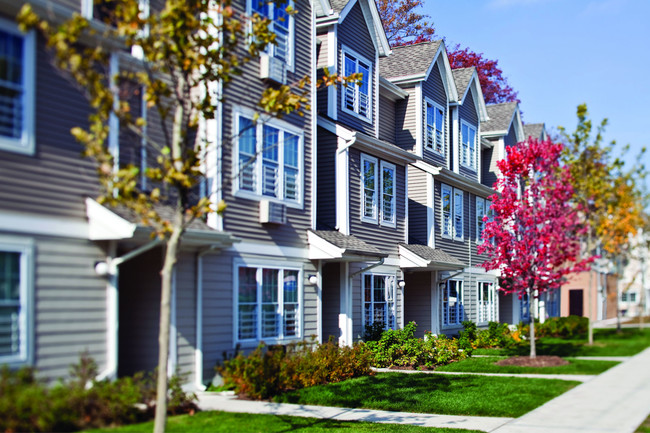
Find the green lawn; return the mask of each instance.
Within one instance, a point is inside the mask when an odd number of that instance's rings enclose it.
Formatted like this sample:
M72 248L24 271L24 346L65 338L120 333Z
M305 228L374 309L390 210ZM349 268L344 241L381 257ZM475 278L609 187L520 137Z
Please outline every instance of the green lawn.
M635 432L636 433L650 433L650 415L637 429Z
M338 383L307 388L279 396L275 401L292 403L424 413L483 416L519 417L579 384L579 382L558 380L503 377L438 375L432 374L381 373L374 376L356 378Z
M580 360L568 358L570 364L562 366L552 367L530 367L508 366L498 366L494 364L503 357L491 357L487 358L481 357L472 357L464 360L439 367L435 370L443 371L458 372L504 373L519 373L542 374L599 374L618 364L618 362L612 361L602 361Z
M382 432L386 431L404 433L480 433L479 431L469 430L419 427L407 425L338 421L326 419L307 418L275 415L259 415L211 411L209 412L200 412L193 416L184 415L169 417L166 431L170 433L184 433L188 432L197 433L240 432L244 433L248 432L253 433L262 432L266 433L281 432ZM91 433L106 433L149 432L153 430L153 422L137 424L115 428L92 430L86 432Z
M564 357L579 356L632 356L650 346L650 329L624 328L619 335L615 329L594 329L594 345L588 346L586 338L565 339L555 338L542 338L537 341L537 355L555 355ZM477 355L490 355L494 356L503 355L527 355L529 351L529 344L523 344L513 349L477 349L473 353Z

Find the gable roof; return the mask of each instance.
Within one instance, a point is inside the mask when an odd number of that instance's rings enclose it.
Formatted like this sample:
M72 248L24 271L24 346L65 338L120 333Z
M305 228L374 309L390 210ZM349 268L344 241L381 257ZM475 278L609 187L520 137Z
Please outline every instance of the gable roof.
M475 67L469 67L465 68L452 69L452 73L457 91L459 104L463 104L468 93L471 92L473 96L476 105L476 109L479 121L484 122L489 120L488 114L484 98L478 77L478 74Z
M379 66L380 75L388 79L414 75L426 73L434 59L443 41L439 40L437 41L425 42L406 46L394 47L390 56L380 59Z
M358 238L353 235L346 235L334 230L310 230L307 231L311 259L353 260L364 260L367 258L387 258L388 254Z
M474 67L467 67L463 68L453 69L452 72L459 97L461 99L461 103L469 87L472 77L474 73L475 69Z
M501 132L505 131L504 135L507 133L518 109L518 104L515 102L505 102L507 103L491 104L486 106L489 118L489 121L482 122L481 127L482 132Z
M391 48L385 33L383 26L375 0L333 0L331 5L335 15L339 15L338 21L339 25L343 22L354 5L358 3L364 16L370 34L376 49L380 56L386 56L391 53Z
M423 270L459 270L467 267L464 263L440 249L430 247L425 245L399 243L400 266L406 268L423 268Z
M315 12L317 17L321 17L329 15L332 9L332 6L330 1L326 0L312 0L312 6Z
M530 137L543 140L546 136L545 125L544 123L536 123L534 124L524 124L523 126L525 138Z
M335 13L340 13L349 2L351 0L331 0L330 3L332 8Z

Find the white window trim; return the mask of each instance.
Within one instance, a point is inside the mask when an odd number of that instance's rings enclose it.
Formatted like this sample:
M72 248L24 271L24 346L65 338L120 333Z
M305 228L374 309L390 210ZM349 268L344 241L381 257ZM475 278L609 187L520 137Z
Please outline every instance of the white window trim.
M373 103L373 90L374 86L373 73L373 62L349 48L343 45L341 52L340 65L341 63L341 74L345 75L345 55L347 54L355 58L358 66L358 62L361 61L365 63L369 66L368 89L368 116L363 116L356 111L350 110L345 106L345 88L341 88L341 110L346 113L355 117L368 123L372 123L372 116L374 104ZM358 95L358 85L350 83L349 85L355 86L355 91ZM357 103L359 99L357 95L356 99Z
M31 364L33 360L33 325L34 321L33 314L34 278L34 243L33 239L7 236L0 236L0 251L20 253L20 308L19 319L20 345L18 353L14 355L4 356L0 356L0 364L18 365L27 364Z
M393 325L391 328L390 323L386 323L386 329L396 329L397 325L397 278L395 274L366 272L366 273L361 274L361 303L362 329L365 329L365 326L371 324L366 322L365 311L365 305L366 303L364 295L365 287L365 276L371 276L371 278L377 277L390 278L392 282L391 287L386 287L387 290L392 290L392 309L387 307L387 314L392 315L393 321ZM375 303L371 288L371 295L373 298L372 304ZM388 304L388 300L384 303Z
M453 239L457 241L464 241L464 191L453 187L452 215L453 214L452 220L453 232ZM461 224L461 233L459 237L456 231L456 194L460 194L462 198L461 201L461 212L460 216Z
M362 221L374 224L377 224L379 220L379 205L381 201L378 192L379 188L378 188L380 179L379 176L379 162L377 158L361 153L360 158L360 217ZM374 168L375 190L374 192L375 198L373 204L373 217L365 216L365 199L364 194L365 190L364 177L364 161L374 162Z
M396 215L397 211L396 207L397 183L397 171L395 165L384 161L380 162L379 190L379 216L380 225L393 228L396 228ZM391 220L385 220L383 211L384 207L383 177L384 167L393 171L393 193L391 203L393 211Z
M479 229L479 203L483 203L483 213L480 218L487 216L487 210L489 201L488 200L478 196L476 196L475 210L476 218L476 244L483 244L482 234ZM483 221L483 230L485 230L486 221Z
M478 167L478 144L479 146L478 128L468 122L464 120L461 120L460 124L459 139L460 150L459 155L461 155L459 162L461 166L477 173ZM469 165L463 163L462 155L463 153L463 141L462 130L463 126L466 126L470 129L474 130L475 134L474 151L474 159L470 161L470 158L471 154L470 149L470 145L468 142L467 154L465 159L471 162Z
M304 131L286 122L276 119L267 119L262 116L258 119L255 127L256 141L256 192L241 190L239 186L240 179L239 174L239 120L240 116L250 119L254 119L255 111L241 107L233 107L232 131L235 136L232 159L233 179L232 194L236 197L254 200L267 200L283 204L290 208L303 209L305 188L304 181L304 167L305 149ZM263 129L264 124L298 136L299 140L298 151L299 174L297 182L299 190L298 200L287 200L283 198L284 188L280 188L280 197L278 198L262 195L262 187ZM280 173L284 173L284 152L280 149L278 163ZM284 176L278 175L282 183L284 183Z
M435 102L431 98L425 97L424 107L423 126L423 148L431 152L444 158L446 158L447 149L445 133L446 117L446 112L445 108L441 105ZM435 145L436 135L434 130L434 135L433 139L434 143L433 147L427 145L427 138L428 116L428 104L435 108L433 109L438 109L442 111L443 120L441 133L442 135L442 144L443 148L441 153L435 150ZM434 116L434 127L435 125L435 114Z
M36 39L34 30L24 33L20 32L17 26L14 22L0 18L0 29L5 32L21 37L23 40L23 55L22 62L23 72L22 77L23 83L22 102L22 130L20 139L15 138L0 136L0 151L7 151L27 155L34 155L35 151L35 130L34 126L35 112L35 43Z
M453 192L453 188L445 184L441 184L441 188L440 203L441 207L440 209L441 233L441 237L445 239L453 239L454 235L454 223ZM445 191L449 191L450 201L450 208L449 215L451 222L450 234L444 234L445 225L444 216L445 216L444 207L444 197Z
M496 284L494 281L482 280L478 280L477 283L477 323L482 324L486 324L491 321L497 321L497 303L498 299L496 289ZM482 298L481 284L487 284L491 285L488 291L492 293L491 305L491 315L483 320L481 320L481 311L482 305L480 304L484 301Z
M289 23L289 30L287 48L288 52L286 64L287 71L294 72L295 68L295 20L293 15L288 15ZM254 13L252 7L252 0L246 0L246 14L250 17ZM295 10L294 0L287 0L285 7L291 7ZM271 0L268 4L270 12L277 5ZM249 23L249 31L253 31L252 30ZM267 45L266 51L268 52L269 47Z
M445 297L443 293L440 294L441 319L442 325L442 329L450 329L462 327L462 322L467 319L467 315L464 310L464 279L449 279L439 284L445 288L442 290L449 290L449 284L452 280L456 282L457 298L456 304L458 307L457 313L457 322L451 323L445 323L444 299ZM449 318L449 312L447 312L447 318ZM459 320L461 315L462 313L462 320ZM460 291L457 289L460 285ZM448 304L446 308L450 308Z
M262 340L267 344L281 344L302 339L304 329L303 300L304 293L303 288L303 281L304 277L303 264L298 262L276 260L272 261L266 260L242 259L236 259L233 264L233 341L247 347L254 347ZM239 322L238 318L239 306L239 267L257 268L259 273L260 268L294 271L298 271L298 304L296 317L298 330L295 336L278 338L261 338L261 315L258 314L256 329L257 338L253 339L239 339ZM257 302L258 312L261 311L261 285L258 280L257 295ZM278 304L283 294L281 290L278 299Z

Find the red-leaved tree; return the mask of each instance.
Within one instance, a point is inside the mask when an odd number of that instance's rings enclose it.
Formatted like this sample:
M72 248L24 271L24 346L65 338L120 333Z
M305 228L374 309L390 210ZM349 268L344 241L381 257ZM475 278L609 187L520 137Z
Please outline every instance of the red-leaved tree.
M507 80L502 71L498 66L498 60L491 60L483 57L483 53L477 53L471 50L467 47L461 49L459 44L448 51L448 58L452 69L471 67L476 67L479 80L486 104L491 104L507 102L521 102L518 98L518 93L508 84Z
M571 204L574 193L568 168L559 166L563 145L549 140L543 141L529 139L507 149L507 157L497 163L501 174L496 184L497 193L491 197L493 218L486 225L483 235L483 242L479 247L479 254L488 253L488 258L482 265L486 270L500 270L502 282L499 290L517 295L521 299L525 294L532 305L534 296L546 291L559 289L567 274L584 270L591 259L581 259L579 235L586 229L580 222L577 208ZM530 358L536 357L534 325L534 315L530 313Z
M423 6L423 0L377 0L377 6L388 41L393 46L408 45L432 40L435 30L432 24L425 20L430 17L426 15L416 13L414 10Z

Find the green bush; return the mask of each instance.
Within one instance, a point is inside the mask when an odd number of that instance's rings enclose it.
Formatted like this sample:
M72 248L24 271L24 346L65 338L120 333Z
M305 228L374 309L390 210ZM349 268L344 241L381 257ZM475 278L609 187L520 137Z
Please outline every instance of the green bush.
M371 354L372 365L376 367L390 367L394 366L407 367L421 367L432 368L438 365L446 364L452 361L465 358L469 353L459 346L458 340L448 339L443 335L437 336L427 332L424 339L415 338L415 333L417 326L415 322L409 322L402 330L388 330L384 332L379 340L365 343L365 350Z
M372 322L374 323L365 326L364 336L363 339L365 342L372 341L377 341L381 338L382 334L386 329L386 326L384 322Z
M514 342L513 337L507 324L501 324L497 322L489 322L487 329L478 330L472 344L473 348L509 347Z
M35 432L48 431L73 431L96 427L126 424L143 421L152 417L155 403L155 375L139 373L131 377L120 378L114 381L94 379L98 373L97 365L89 356L82 354L79 363L71 367L69 380L61 380L54 387L49 387L46 381L38 379L34 370L28 367L13 371L5 366L0 371L0 431L31 431ZM182 378L174 375L170 380L170 390L169 409L170 413L181 413L197 409L193 402L197 398L192 394L186 394L180 387Z
M364 351L360 343L351 347L340 347L331 339L326 343L318 345L306 342L295 343L285 346L266 346L262 343L252 352L246 356L241 353L216 367L217 371L223 378L225 387L233 389L238 393L256 399L266 399L290 390L345 380L351 378L371 374L370 365L370 355Z
M588 330L588 318L577 316L570 316L566 317L554 317L546 319L544 323L540 323L535 319L535 333L537 338L546 337L573 338L584 337ZM519 323L518 329L522 335L529 335L529 324L525 323Z

